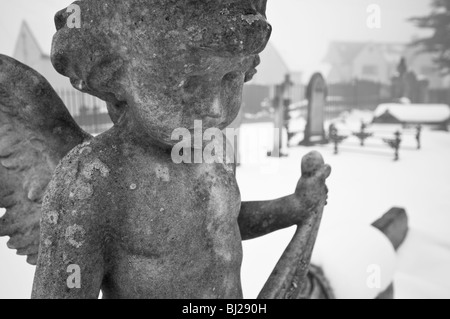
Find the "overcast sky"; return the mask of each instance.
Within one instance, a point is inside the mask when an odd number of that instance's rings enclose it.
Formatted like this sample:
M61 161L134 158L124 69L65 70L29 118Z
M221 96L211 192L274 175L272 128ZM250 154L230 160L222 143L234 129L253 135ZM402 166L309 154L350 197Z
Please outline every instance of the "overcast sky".
M333 40L356 41L395 42L406 43L414 36L423 34L423 31L417 29L406 20L412 16L428 14L431 0L269 0L268 7L268 17L274 28L272 42L284 58L292 71L310 70L318 68L325 54L329 42ZM72 0L0 0L0 53L12 55L22 19L27 20L44 50L50 52L51 39L54 32L53 17L55 12L73 2ZM368 29L366 22L369 15L366 10L370 4L377 4L381 9L381 29Z

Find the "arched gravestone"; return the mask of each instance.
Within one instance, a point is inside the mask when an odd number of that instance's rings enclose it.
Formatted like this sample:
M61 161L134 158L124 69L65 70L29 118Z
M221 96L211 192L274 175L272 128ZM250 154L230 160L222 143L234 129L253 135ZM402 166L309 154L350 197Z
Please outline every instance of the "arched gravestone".
M306 95L308 102L307 123L305 128L304 139L301 143L301 145L312 145L326 142L326 136L324 127L326 98L328 94L328 89L324 77L319 73L315 73L312 77L307 88Z

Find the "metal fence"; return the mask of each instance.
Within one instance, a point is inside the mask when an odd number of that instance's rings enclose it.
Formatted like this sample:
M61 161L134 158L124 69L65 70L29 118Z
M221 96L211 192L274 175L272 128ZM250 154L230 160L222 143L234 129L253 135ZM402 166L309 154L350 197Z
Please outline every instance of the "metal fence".
M378 105L391 101L391 86L379 83L367 81L354 81L349 83L342 83L330 84L328 87L328 96L326 108L325 107L326 119L332 119L337 117L343 112L356 109L359 110L375 110Z
M445 104L450 105L450 88L446 89L431 89L429 92L429 102L432 103L441 104Z
M78 124L87 132L91 134L99 134L109 129L113 124L110 119L107 110L106 103L103 101L93 96L77 91L73 89L56 90L56 91Z

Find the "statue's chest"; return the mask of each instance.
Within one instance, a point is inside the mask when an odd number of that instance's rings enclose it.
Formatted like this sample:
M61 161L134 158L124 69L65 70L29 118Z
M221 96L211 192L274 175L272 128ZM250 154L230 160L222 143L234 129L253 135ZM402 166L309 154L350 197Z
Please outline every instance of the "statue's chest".
M119 212L122 221L120 226L121 232L129 234L128 245L139 251L144 250L151 251L155 255L160 255L170 247L170 251L182 250L189 251L211 247L227 245L240 240L237 220L240 209L240 193L232 169L221 164L175 164L169 160L150 160L135 158L132 162L131 167L123 172L121 184L125 195L121 204L123 211Z

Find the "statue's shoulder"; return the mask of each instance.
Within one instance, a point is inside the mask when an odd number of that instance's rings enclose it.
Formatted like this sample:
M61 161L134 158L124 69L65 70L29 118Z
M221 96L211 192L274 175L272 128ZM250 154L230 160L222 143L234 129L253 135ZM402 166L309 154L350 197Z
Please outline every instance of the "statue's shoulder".
M83 205L89 202L94 202L100 200L104 195L104 191L109 183L114 168L112 166L114 150L113 152L111 145L108 146L105 139L101 137L96 137L77 146L73 149L62 159L55 172L46 192L46 201L43 203L49 205L60 203Z
M56 171L56 176L60 175L64 175L68 180L72 180L80 175L80 174L88 179L92 179L96 175L95 172L98 171L102 177L108 177L111 170L107 165L111 160L114 150L111 146L107 144L104 138L96 137L79 145L70 151L62 160Z

